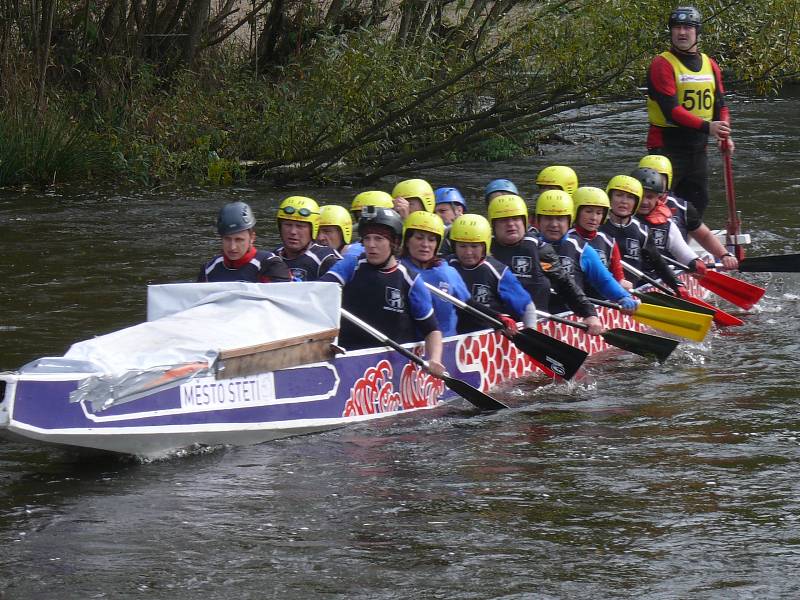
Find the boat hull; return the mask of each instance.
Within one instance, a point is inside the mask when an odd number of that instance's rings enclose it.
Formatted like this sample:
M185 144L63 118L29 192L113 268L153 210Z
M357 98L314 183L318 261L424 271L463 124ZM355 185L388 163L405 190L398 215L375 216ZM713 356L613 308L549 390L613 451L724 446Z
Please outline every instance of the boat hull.
M427 409L458 398L441 382L387 347L346 353L335 360L230 379L216 379L212 376L197 377L167 389L160 390L131 401L96 410L89 401L70 402L70 395L90 373L42 374L24 372L0 374L5 389L0 404L0 433L12 439L93 449L153 458L164 456L186 447L254 444L284 437L328 430L348 424ZM444 340L443 362L451 375L487 392L502 383L539 371L538 366L504 337L491 330ZM549 321L540 323L540 330L595 355L610 349L599 336L587 336L582 330ZM606 326L640 330L644 327L618 312L600 308L600 315ZM423 351L421 345L410 345L417 352Z

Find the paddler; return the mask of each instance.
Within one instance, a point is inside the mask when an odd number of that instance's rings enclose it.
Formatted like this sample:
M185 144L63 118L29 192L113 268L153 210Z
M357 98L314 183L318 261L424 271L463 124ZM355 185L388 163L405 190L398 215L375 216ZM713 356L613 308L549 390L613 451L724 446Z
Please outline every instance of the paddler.
M688 241L689 236L717 260L721 262L724 269L733 270L738 269L738 262L734 255L730 253L702 220L694 205L674 195L672 188L673 171L670 159L666 156L650 154L641 158L637 166L650 168L660 173L665 182L667 192L666 205L672 213L672 218L684 239Z
M496 179L491 181L485 186L484 193L484 202L487 208L492 199L498 196L509 194L520 195L517 186L511 181L507 179Z
M600 259L597 253L587 240L570 227L574 212L572 199L568 193L560 189L550 189L540 194L536 202L535 211L536 225L542 239L552 245L559 256L562 266L579 288L591 297L610 300L619 304L624 312L631 314L636 310L638 303L615 279ZM551 293L550 302L550 312L559 313L567 310L567 306L559 296Z
M347 209L338 205L325 205L320 208L319 226L316 240L319 244L333 248L342 256L347 252L348 247L352 240L352 223L351 216Z
M287 264L295 281L316 281L331 268L341 257L335 249L318 244L314 241L318 233L320 210L318 204L311 198L300 196L291 196L282 201L277 211L277 222L280 236L283 244L275 251Z
M250 206L243 202L233 202L226 205L219 211L217 221L217 231L221 239L222 254L213 258L202 267L197 282L230 282L239 281L259 283L280 282L290 282L291 276L288 267L275 253L255 248L256 231L255 231L256 219Z
M454 247L454 255L449 258L449 263L458 273L466 285L470 298L469 304L490 315L500 319L506 325L506 334L514 334L517 330L516 322L521 320L525 327L536 328L537 324L536 306L528 293L508 267L488 254L492 238L491 224L482 216L475 214L463 214L456 219L451 228L451 242ZM458 321L458 333L464 333L487 328L485 322L466 314L460 314Z
M453 252L449 240L449 229L452 222L466 210L466 202L460 191L454 187L443 187L435 190L435 207L434 211L441 219L445 226L444 238L440 246L439 253L444 256L448 256Z
M425 282L463 301L468 301L470 297L464 282L456 270L437 255L444 238L445 227L441 218L436 214L423 211L415 211L403 223L403 244L401 262L408 267L416 269ZM444 337L456 335L458 316L453 304L434 295L433 301L436 317Z
M435 315L431 295L416 269L400 263L396 258L400 251L403 231L403 222L399 214L392 209L368 206L363 209L357 228L365 250L359 258L349 254L322 277L322 281L336 282L343 286L342 307L372 325L398 343L408 343L424 339L426 352L431 370L435 375L444 373L442 358L442 334ZM348 350L375 346L375 339L346 320L342 320L339 341Z
M537 307L541 310L548 311L551 285L573 312L589 326L588 333L592 335L599 335L604 329L594 307L583 292L575 283L562 266L559 258L552 246L538 237L534 230L528 231L528 209L525 202L520 196L509 194L496 197L490 202L488 210L489 220L494 236L490 251L492 256L510 268L530 295Z
M600 231L600 227L607 221L610 210L610 204L607 193L599 188L588 186L580 186L573 195L573 203L575 214L573 227L576 234L587 241L597 253L601 261L611 273L614 278L624 289L629 290L634 286L626 279L622 265L619 247L615 240L605 233Z
M411 213L418 211L434 212L435 206L435 194L433 188L425 179L411 179L403 180L397 183L392 190L393 206L404 221Z
M572 196L579 186L576 172L570 167L562 165L551 165L543 169L539 172L535 181L539 192L543 192L549 190L560 190L565 192Z
M636 213L637 218L648 228L648 234L659 253L670 256L689 267L690 272L695 272L702 276L707 270L704 263L688 245L680 233L679 229L672 219L672 213L666 205L667 190L665 181L661 174L651 168L639 167L630 174L642 184L643 196Z
M371 190L358 193L351 203L350 212L353 224L357 225L363 209L368 206L387 208L393 208L394 204L392 196L386 192L378 190ZM352 241L347 249L347 254L352 254L357 257L363 253L364 249L360 241Z
M641 182L636 178L626 175L617 175L610 180L606 188L610 203L609 219L601 226L600 231L606 234L617 243L622 257L622 261L641 271L655 271L664 283L681 295L685 295L683 288L661 256L648 232L648 228L635 217L644 193ZM629 274L632 286L637 286L640 281L633 275Z

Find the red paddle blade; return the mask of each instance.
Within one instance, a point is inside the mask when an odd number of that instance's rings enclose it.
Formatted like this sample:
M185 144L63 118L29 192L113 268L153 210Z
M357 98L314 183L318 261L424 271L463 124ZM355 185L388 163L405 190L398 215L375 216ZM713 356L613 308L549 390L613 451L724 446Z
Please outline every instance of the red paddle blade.
M740 326L744 324L744 321L735 316L720 309L706 302L699 298L691 296L685 298L694 304L708 308L714 311L714 315L713 318L715 323L721 326Z
M709 270L699 280L699 284L709 290L739 307L748 310L761 299L766 290L760 287L715 271Z

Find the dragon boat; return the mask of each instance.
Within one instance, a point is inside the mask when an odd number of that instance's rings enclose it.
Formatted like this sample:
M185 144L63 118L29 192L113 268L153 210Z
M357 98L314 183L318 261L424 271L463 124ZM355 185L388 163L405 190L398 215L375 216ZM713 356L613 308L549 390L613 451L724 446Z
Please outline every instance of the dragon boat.
M156 458L170 455L181 449L203 446L256 444L283 437L322 431L362 421L430 409L459 396L413 361L386 346L345 352L335 346L340 316L340 289L334 284L316 282L277 284L173 284L148 287L148 321L73 345L64 356L40 358L12 372L0 373L0 435L9 439ZM444 339L443 362L449 374L486 393L505 382L536 373L541 367L501 334L490 329ZM539 322L540 331L594 355L610 350L603 338L549 319ZM641 331L646 327L614 309L597 309L605 326ZM423 344L408 344L410 351L421 355ZM694 293L702 293L690 277L685 282Z

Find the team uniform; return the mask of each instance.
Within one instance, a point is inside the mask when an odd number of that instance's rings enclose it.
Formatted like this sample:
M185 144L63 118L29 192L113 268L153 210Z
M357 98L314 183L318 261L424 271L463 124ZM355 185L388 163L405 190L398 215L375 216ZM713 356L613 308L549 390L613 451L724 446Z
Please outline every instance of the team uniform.
M688 235L699 228L703 223L697 211L693 205L683 200L672 195L668 195L666 204L673 214L672 220L674 221L684 239L688 241Z
M490 314L500 313L509 314L517 320L525 320L526 311L536 311L530 295L517 278L505 264L490 256L471 268L464 267L454 255L448 259L449 264L461 277L469 294L469 304ZM463 313L458 320L458 333L464 333L487 328L485 322Z
M589 231L577 225L572 230L579 237L587 241L590 246L595 250L601 262L610 272L617 282L621 282L625 277L624 270L622 266L620 250L615 240L605 233L599 230L593 231Z
M252 282L256 283L289 282L292 278L288 268L281 258L272 252L252 248L241 258L235 261L229 260L222 255L216 256L205 264L201 269L197 279L198 282Z
M730 114L724 100L724 90L721 72L717 63L706 54L687 54L677 51L667 51L655 57L650 66L647 77L648 93L647 107L650 125L647 140L647 148L651 153L665 155L671 160L674 171L674 181L673 188L678 195L692 203L701 217L708 203L708 172L706 147L708 142L710 121L730 121Z
M404 256L400 262L408 268L416 270L423 281L462 301L468 301L471 297L464 282L457 271L446 262L442 261L437 265L426 269L420 269L414 265L410 258ZM434 310L439 327L445 337L456 335L457 331L458 317L455 306L450 302L432 294L432 299Z
M641 271L656 273L667 285L676 290L679 284L671 270L665 262L657 249L646 225L642 223L635 217L631 217L628 223L624 225L616 224L609 220L600 227L600 231L616 241L623 261ZM635 286L639 284L638 278L630 274L630 280Z
M421 340L439 327L434 310L431 294L424 284L424 280L416 270L400 263L389 269L381 269L370 264L364 256L358 257L348 254L346 258L336 263L320 280L338 283L343 286L342 307L380 330L388 337L400 343L407 343ZM340 344L349 350L375 346L375 338L344 319L341 324L339 339Z
M596 311L582 290L578 288L560 263L558 255L551 245L534 236L526 235L520 242L512 246L507 246L493 240L491 247L491 255L500 262L509 267L533 300L538 309L549 312L550 290L552 286L575 314L581 317L596 316Z
M562 266L570 275L578 286L589 296L595 298L608 299L616 302L630 297L627 291L623 289L606 266L597 251L590 245L589 241L577 233L574 229L570 229L560 241L550 243L559 255ZM567 305L557 295L551 295L550 302L550 310L555 313L567 311Z
M697 258L697 254L689 247L677 224L672 218L665 220L661 219L656 223L651 223L646 216L644 220L654 244L658 251L662 254L672 258L683 264L687 264Z
M275 252L288 266L294 281L314 281L318 280L337 262L343 257L334 249L329 247L320 245L315 242L311 242L304 252L295 258L289 258L285 256L285 251L283 246L277 248Z

